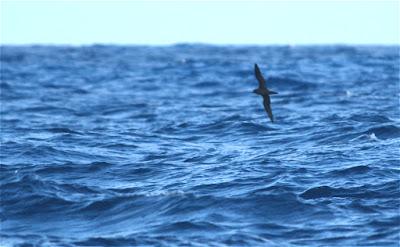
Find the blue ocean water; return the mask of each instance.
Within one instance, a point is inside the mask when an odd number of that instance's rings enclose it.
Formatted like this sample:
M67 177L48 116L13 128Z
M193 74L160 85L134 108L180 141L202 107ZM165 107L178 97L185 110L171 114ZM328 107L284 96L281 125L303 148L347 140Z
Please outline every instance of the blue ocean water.
M1 246L400 246L400 178L399 46L219 46L182 44L171 46L86 46L80 47L58 46L1 46ZM254 63L258 63L270 89L280 93L271 97L275 123L270 122L263 108L261 97L251 93L258 85L253 73Z

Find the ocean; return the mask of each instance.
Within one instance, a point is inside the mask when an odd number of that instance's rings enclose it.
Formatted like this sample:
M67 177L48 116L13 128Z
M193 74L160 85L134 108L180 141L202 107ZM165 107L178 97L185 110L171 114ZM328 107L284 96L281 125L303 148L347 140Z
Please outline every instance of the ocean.
M103 45L81 46L1 46L1 165L0 246L304 246L400 246L400 113L399 106L400 84L400 46L221 46L197 44L178 44L169 46L123 46ZM271 122L263 108L262 97L251 92L259 85L253 74L256 62L267 80L267 88L279 93L270 97L275 121Z

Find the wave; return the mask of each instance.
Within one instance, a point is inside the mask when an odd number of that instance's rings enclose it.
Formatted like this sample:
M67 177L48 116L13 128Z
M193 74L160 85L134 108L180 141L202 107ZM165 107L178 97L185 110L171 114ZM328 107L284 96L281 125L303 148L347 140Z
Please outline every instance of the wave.
M370 166L366 165L356 165L358 166L353 166L345 168L335 170L330 172L333 176L339 176L337 177L344 176L350 176L354 175L354 176L367 174L373 170Z
M398 186L400 186L400 182L396 181L392 182L388 182L383 184L371 186L365 186L346 188L341 187L337 188L328 186L319 186L311 188L307 190L300 194L300 197L307 199L330 198L338 197L339 198L365 199L370 198L380 198L385 197L389 194L392 196L400 196L400 192L398 190Z
M55 127L57 128L50 128L46 130L52 133L59 133L72 134L76 134L81 135L83 134L77 131L72 130L68 128L62 127L57 127L59 128Z
M369 134L367 135L375 134L377 138L384 140L387 139L399 138L400 136L400 127L393 125L383 125L385 126L381 126L373 127L364 132L364 134Z
M366 122L375 123L387 123L392 122L392 120L386 116L381 114L352 114L348 119L348 120L362 123Z

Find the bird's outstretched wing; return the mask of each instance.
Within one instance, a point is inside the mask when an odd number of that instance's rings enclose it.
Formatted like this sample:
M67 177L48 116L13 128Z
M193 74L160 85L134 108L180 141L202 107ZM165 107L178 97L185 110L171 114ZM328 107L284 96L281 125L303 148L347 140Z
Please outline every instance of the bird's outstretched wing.
M257 79L259 82L259 88L265 88L265 80L261 73L261 72L257 64L255 64L255 75Z
M263 103L266 113L267 113L269 118L270 118L271 122L274 122L271 106L270 102L270 98L267 94L267 96L263 96L264 100L263 99Z

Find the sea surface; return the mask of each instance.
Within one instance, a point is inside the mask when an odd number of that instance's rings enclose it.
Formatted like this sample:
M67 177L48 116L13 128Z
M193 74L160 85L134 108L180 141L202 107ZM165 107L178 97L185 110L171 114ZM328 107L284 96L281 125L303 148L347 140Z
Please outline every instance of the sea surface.
M297 246L400 246L400 121L399 96L400 46L217 46L197 44L180 44L169 46L1 46L1 192L1 216L0 246ZM262 98L251 91L259 85L254 76L254 63L258 64L266 79L268 88L280 94L271 96L274 124L269 120L263 108Z

